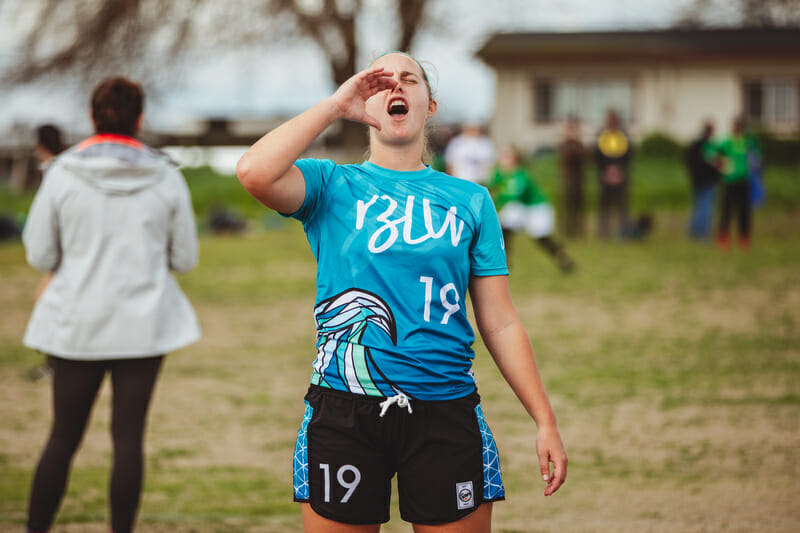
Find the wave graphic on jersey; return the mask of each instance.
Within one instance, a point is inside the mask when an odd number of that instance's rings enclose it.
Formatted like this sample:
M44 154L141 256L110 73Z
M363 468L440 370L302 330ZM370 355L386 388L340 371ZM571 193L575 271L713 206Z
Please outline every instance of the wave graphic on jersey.
M350 289L319 303L315 309L314 314L317 327L317 342L318 350L312 378L312 384L331 387L324 379L332 362L336 359L338 373L350 392L372 396L390 396L402 392L386 378L375 363L367 347L360 344L366 329L371 324L381 329L390 337L392 344L396 345L397 336L395 319L388 305L378 295L359 289ZM373 372L378 374L392 389L383 391L373 379Z

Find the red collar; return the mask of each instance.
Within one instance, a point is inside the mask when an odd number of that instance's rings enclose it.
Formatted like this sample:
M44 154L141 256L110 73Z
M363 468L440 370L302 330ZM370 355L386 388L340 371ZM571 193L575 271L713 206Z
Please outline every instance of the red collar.
M95 135L86 139L77 145L76 150L81 151L91 146L103 143L111 143L125 145L140 150L144 149L144 144L137 140L131 137L115 134L105 133Z

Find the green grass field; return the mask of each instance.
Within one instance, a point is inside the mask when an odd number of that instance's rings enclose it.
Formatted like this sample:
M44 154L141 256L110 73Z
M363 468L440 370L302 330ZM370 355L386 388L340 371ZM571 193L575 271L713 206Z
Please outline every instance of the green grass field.
M500 450L508 501L495 505L495 532L733 531L800 531L800 191L794 172L784 172L770 191L771 205L756 213L754 242L749 254L734 249L727 253L684 239L686 193L678 186L679 170L653 164L667 184L651 184L636 194L636 207L655 212L655 232L646 242L619 244L588 240L568 244L579 265L577 273L566 277L531 243L517 239L510 283L515 304L529 331L570 458L568 482L556 496L544 498L534 448L535 429L478 341L475 369L486 412ZM255 221L243 236L202 236L200 267L178 279L196 308L204 330L203 341L169 356L153 400L148 431L147 475L137 532L299 532L299 510L291 500L291 459L314 353L314 262L299 224L272 217L228 183L207 198L231 198L231 204ZM30 476L49 429L49 381L30 381L27 373L43 359L20 344L38 275L26 265L21 244L0 245L0 307L4 313L0 326L0 531L19 531L24 523ZM54 533L106 532L110 392L105 384L74 468ZM555 192L555 165L545 160L534 165L543 182ZM190 177L197 203L204 193L198 189L221 186L208 176ZM410 531L393 505L393 520L383 531ZM774 200L775 191L788 190L787 197Z
M634 212L681 211L689 205L690 197L686 172L680 161L654 158L635 158L632 167L631 207ZM259 225L273 228L281 223L273 214L267 214L261 205L246 193L233 176L221 176L208 167L182 169L192 192L194 206L199 222L204 223L212 209L224 208L240 216L253 220ZM800 167L767 166L764 174L769 210L800 211ZM557 159L550 154L536 158L529 164L546 194L560 206L560 192ZM0 214L7 213L22 221L33 198L33 190L23 194L13 194L0 186ZM596 180L593 169L587 168L586 178L587 207L591 212L595 206Z

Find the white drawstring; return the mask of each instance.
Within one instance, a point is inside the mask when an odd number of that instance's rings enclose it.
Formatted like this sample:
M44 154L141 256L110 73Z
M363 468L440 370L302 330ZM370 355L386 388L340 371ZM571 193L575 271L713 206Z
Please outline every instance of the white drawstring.
M402 393L400 393L394 396L389 397L384 401L380 403L381 411L379 416L383 417L391 406L395 404L401 408L407 408L409 413L411 414L412 410L409 397Z

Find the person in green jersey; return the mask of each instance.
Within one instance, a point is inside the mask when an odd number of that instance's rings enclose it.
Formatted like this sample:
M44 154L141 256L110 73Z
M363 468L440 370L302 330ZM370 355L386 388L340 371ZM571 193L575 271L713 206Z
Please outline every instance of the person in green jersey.
M730 246L730 227L732 220L736 216L738 233L738 243L741 249L745 250L749 249L751 236L752 218L752 206L750 196L750 158L757 155L759 151L755 143L745 132L745 123L740 117L734 120L731 135L715 146L710 146L707 152L707 159L715 161L722 175L723 193L721 211L717 235L717 244L720 249L727 250Z
M520 153L514 148L508 147L501 150L497 164L494 168L490 179L489 186L501 223L508 264L510 264L511 241L514 233L523 231L536 241L543 249L553 257L561 270L565 272L571 272L575 266L574 262L567 253L563 245L552 236L555 218L552 206L537 184L526 166L522 163Z

